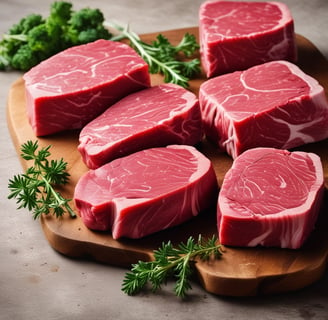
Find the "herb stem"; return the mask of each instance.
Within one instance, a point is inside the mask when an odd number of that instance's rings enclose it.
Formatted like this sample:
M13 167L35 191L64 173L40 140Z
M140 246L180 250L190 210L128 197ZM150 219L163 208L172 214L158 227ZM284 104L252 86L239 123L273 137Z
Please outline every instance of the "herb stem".
M28 40L27 35L23 34L16 35L14 34L10 35L12 34L4 34L3 37L4 40L15 40L23 42L27 42Z
M42 179L45 185L45 190L49 190L49 197L52 196L55 200L54 202L58 204L58 206L63 206L69 214L71 218L76 218L76 214L69 205L68 206L67 200L60 196L58 192L57 193L49 182L45 177L41 175L41 179Z

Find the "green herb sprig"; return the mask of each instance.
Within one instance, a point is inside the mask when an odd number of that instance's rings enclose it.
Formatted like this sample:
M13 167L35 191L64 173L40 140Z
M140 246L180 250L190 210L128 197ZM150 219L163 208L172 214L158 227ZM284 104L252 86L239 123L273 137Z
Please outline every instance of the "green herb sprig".
M160 34L155 38L157 39L150 44L148 44L142 41L137 34L132 31L130 31L128 26L124 27L117 24L105 21L104 24L119 34L115 37L111 38L111 40L121 40L127 38L130 42L130 46L136 50L149 66L149 72L154 74L156 73L160 73L164 75L164 82L174 83L185 87L189 86L188 81L194 76L200 73L200 62L197 58L185 61L179 59L179 54L182 54L189 59L195 53L199 46L194 35L187 33L185 34L178 45L174 46L169 41L164 35Z
M130 296L139 293L149 282L154 292L161 288L161 285L166 282L169 277L174 277L176 281L174 289L175 294L183 299L186 295L187 290L191 289L191 285L189 279L193 272L193 268L197 258L203 261L210 259L210 257L219 258L223 252L216 235L206 241L200 234L197 242L193 237L189 237L186 243L180 243L177 247L173 247L172 242L163 243L159 249L154 251L154 261L145 262L141 261L132 265L131 272L126 273L122 286L122 291Z
M46 214L53 213L57 218L62 216L67 211L73 219L76 215L69 205L69 199L65 199L61 194L54 189L55 186L65 185L69 180L69 174L66 170L68 165L63 159L57 160L47 160L51 154L49 150L51 146L44 147L39 149L38 141L33 142L29 140L21 146L21 157L25 160L30 161L34 161L34 165L28 168L25 173L14 176L9 182L8 187L11 191L7 199L15 198L18 205L18 209L26 208L33 213L33 218L36 219L42 214Z

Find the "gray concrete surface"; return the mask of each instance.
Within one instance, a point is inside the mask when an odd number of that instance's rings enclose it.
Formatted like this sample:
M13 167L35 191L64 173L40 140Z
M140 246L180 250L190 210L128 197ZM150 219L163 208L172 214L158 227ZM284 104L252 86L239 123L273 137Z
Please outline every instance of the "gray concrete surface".
M72 260L57 253L49 245L43 234L40 226L26 210L16 211L15 202L7 200L7 180L22 170L8 133L6 122L6 100L9 87L21 74L17 72L0 72L0 122L0 195L1 199L0 242L0 320L33 319L37 320L82 319L113 319L117 320L132 319L187 319L254 319L307 319L328 319L328 273L318 282L300 291L272 296L249 298L230 298L214 296L204 291L198 284L194 282L189 301L182 302L171 293L171 284L162 291L156 294L144 293L134 297L127 296L121 292L122 279L127 270L99 264L94 262ZM131 0L110 1L102 0L80 0L73 1L75 8L88 6L100 8L105 14L106 18L130 24L132 29L138 33L145 33L198 25L197 17L200 0L177 0L173 1ZM286 0L294 16L296 32L306 37L314 43L328 59L328 0ZM14 23L27 14L33 12L48 13L50 0L0 0L0 34L4 33Z

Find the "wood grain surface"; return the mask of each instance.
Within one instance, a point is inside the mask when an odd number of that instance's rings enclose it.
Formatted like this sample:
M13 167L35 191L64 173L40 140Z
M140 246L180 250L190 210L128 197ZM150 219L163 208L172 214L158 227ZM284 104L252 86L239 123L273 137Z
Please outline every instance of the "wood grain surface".
M328 140L303 146L297 149L316 153L321 157L324 167L326 192L325 197L325 204L320 215L316 228L304 246L298 250L271 248L239 248L225 247L223 257L217 260L196 263L197 278L206 291L219 295L238 296L249 296L275 293L300 289L320 279L326 269L328 258L328 211L327 191L328 181ZM117 240L112 239L110 232L95 232L86 228L80 218L72 219L66 215L61 219L56 219L51 216L44 216L40 219L45 236L53 248L59 252L72 258L85 259L92 259L100 262L124 267L128 267L139 260L152 260L152 251L160 246L162 242L170 240L174 243L184 241L190 236L196 237L200 234L206 237L217 233L215 208L202 213L194 219L181 225L138 240L125 239ZM39 138L35 136L28 122L25 103L24 83L21 77L11 87L8 98L7 115L7 122L13 143L19 156L21 144L28 140L34 140L38 139L41 146L52 145L51 152L54 159L63 158L68 164L68 171L71 176L70 183L61 190L65 197L72 198L75 185L82 174L87 170L77 150L79 131L72 131ZM325 88L328 93L328 62L313 45L310 41L298 35L297 40L299 56L298 65L305 72L316 78ZM199 146L200 150L212 160L220 186L226 172L232 164L232 158L221 152L204 140ZM186 31L192 33L198 37L198 28L187 28L161 32L173 42L178 42ZM190 90L197 94L200 85L205 79L203 75L190 82ZM140 38L146 41L153 41L158 33L144 35ZM158 75L152 75L152 85L162 83L162 77ZM24 169L28 167L29 163L19 158Z

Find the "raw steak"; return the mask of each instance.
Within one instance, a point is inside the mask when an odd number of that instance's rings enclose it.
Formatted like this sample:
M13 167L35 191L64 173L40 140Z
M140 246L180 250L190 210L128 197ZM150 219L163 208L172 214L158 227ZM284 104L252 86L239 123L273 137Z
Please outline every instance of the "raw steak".
M127 155L140 150L153 147L160 147L172 144L182 144L193 145L200 141L202 136L202 123L198 99L194 94L179 86L171 84L164 84L139 91L124 98L109 108L101 115L85 126L80 133L80 142L78 149L88 167L94 169L116 158Z
M238 246L272 246L295 249L301 247L308 237L313 229L323 200L324 182L322 165L319 157L313 153L299 152L291 152L284 150L269 148L255 148L245 152L235 160L232 167L225 176L219 195L217 216L220 242L225 245Z
M192 146L172 145L167 147L147 149L113 161L95 170L91 170L80 178L76 186L74 198L82 220L88 228L99 230L111 230L114 239L123 237L134 238L140 238L153 233L179 224L195 216L216 203L218 188L215 173L210 161Z
M42 62L24 75L26 91L28 116L33 129L37 136L42 136L70 129L79 129L125 95L150 86L150 79L147 65L132 48L125 44L106 40L99 40L88 44L70 48Z
M275 60L288 60L294 62L297 58L297 54L293 19L286 5L278 2L262 2L208 1L201 5L199 15L201 54L202 64L207 76L210 77L238 70L243 70L255 65Z
M328 104L323 87L313 78L305 74L294 64L284 61L275 61L256 66L244 71L224 75L208 80L201 85L199 97L205 134L210 139L234 158L249 148L258 147L270 147L288 149L304 144L321 140L328 138Z

